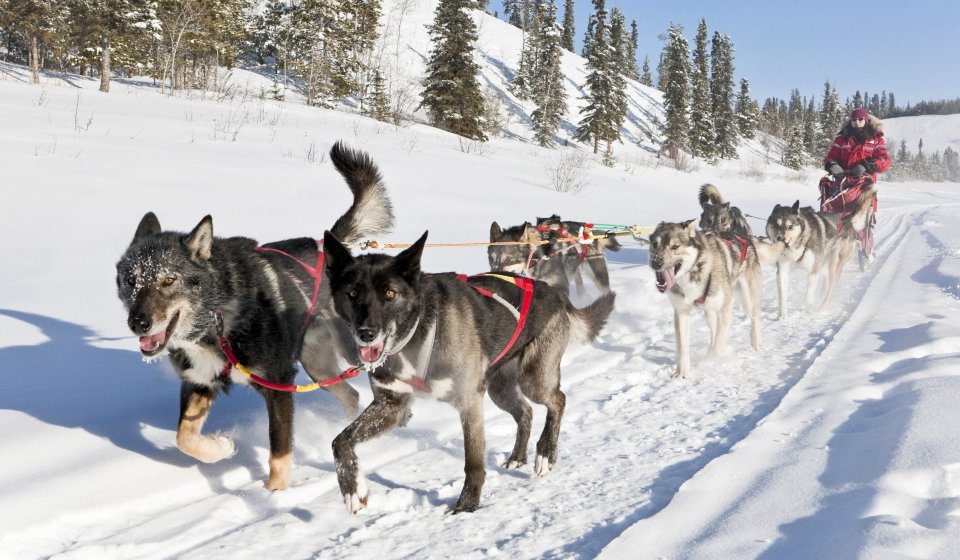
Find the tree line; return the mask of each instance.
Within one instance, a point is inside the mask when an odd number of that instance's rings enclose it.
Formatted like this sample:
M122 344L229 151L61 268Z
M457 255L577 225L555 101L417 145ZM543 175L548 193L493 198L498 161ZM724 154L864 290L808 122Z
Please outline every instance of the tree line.
M311 105L330 107L348 97L357 101L361 111L381 120L399 121L401 115L375 52L381 15L381 0L266 0L255 13L252 0L7 0L0 4L0 50L6 60L28 64L36 82L41 68L101 77L101 90L108 93L111 77L151 76L163 87L217 89L217 67L232 67L240 58L274 66L276 77L273 95L282 100L288 87L296 87ZM580 122L572 138L588 145L610 166L627 112L628 79L663 91L666 116L662 125L662 154L677 161L685 153L711 163L736 157L739 138L751 139L760 131L783 140L782 162L791 169L819 161L851 109L862 106L879 117L960 112L960 99L898 106L893 93L857 93L843 102L828 80L819 101L793 90L789 99L767 98L762 105L751 98L749 80L741 78L737 92L734 76L734 45L731 36L715 31L710 35L705 18L700 20L691 50L682 25L673 25L660 37L664 44L653 79L648 56L638 68L638 26L615 7L607 11L606 0L591 0L594 8L584 32L582 51L588 72L582 87ZM432 42L417 108L424 110L433 126L482 142L495 130L490 102L479 82L474 50L478 32L470 10L486 8L486 0L440 0L428 30ZM504 19L523 30L523 45L518 68L510 87L518 98L532 103L531 124L534 140L544 147L554 146L568 105L561 66L562 52L574 50L574 0L563 0L565 14L558 18L557 0L504 0ZM922 163L908 169L952 162L953 154L925 156L918 150ZM925 175L952 177L948 169Z

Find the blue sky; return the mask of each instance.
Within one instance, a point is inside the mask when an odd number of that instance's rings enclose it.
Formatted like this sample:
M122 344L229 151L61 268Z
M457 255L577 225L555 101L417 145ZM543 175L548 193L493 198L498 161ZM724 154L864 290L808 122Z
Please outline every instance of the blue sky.
M671 2L644 2L640 0L607 0L607 9L618 6L629 22L636 19L640 36L638 54L641 65L646 54L654 71L664 43L657 38L673 23L683 25L692 50L699 19L705 18L710 36L716 31L730 35L734 43L735 80L745 77L750 81L752 97L761 101L772 96L787 99L792 89L800 89L801 95L822 97L824 83L828 78L843 99L852 96L857 89L870 93L893 92L898 106L923 100L953 99L960 96L960 2L953 0L845 2L810 0L802 3L767 1L675 0ZM575 0L577 50L593 7L591 0ZM500 0L490 0L488 10L502 13ZM564 0L556 0L562 18Z

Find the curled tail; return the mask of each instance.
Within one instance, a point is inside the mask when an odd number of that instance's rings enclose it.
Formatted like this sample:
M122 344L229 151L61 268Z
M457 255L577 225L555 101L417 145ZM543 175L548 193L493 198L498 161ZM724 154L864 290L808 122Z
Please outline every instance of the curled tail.
M586 307L578 309L568 303L568 313L571 323L571 338L583 343L594 341L605 325L614 307L616 294L608 291Z
M718 189L713 185L708 183L701 186L699 192L698 201L702 208L709 204L722 204L725 202Z
M353 205L338 219L330 230L336 238L346 244L355 243L364 237L386 233L392 228L394 218L391 204L378 168L367 154L347 147L339 140L332 147L330 153L331 161L346 182L353 194Z
M851 229L855 232L862 232L867 226L869 217L873 214L873 202L876 197L877 191L877 185L874 183L860 193L854 203L854 211L843 218L844 229Z

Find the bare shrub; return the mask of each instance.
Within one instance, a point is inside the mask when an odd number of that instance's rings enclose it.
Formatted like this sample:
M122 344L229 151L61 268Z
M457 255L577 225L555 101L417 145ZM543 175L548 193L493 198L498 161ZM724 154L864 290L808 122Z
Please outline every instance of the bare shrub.
M585 173L588 156L583 151L569 149L558 151L548 164L547 171L550 178L552 187L558 192L573 194L579 193L587 184Z
M458 137L459 147L461 152L481 156L489 155L489 149L486 143L484 142L473 140L463 137Z

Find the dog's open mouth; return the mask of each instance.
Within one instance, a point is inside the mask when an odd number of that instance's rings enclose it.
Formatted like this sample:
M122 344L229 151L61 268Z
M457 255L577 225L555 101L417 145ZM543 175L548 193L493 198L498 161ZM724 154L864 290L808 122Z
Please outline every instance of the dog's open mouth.
M176 327L179 317L179 311L173 316L165 329L155 334L143 336L139 337L140 350L143 356L150 357L154 356L161 352L165 347L171 335Z
M681 265L679 263L672 267L665 267L655 271L656 279L656 286L659 292L663 293L672 288L676 281L676 274L679 270Z
M360 345L359 348L360 358L363 363L368 365L372 364L376 364L380 362L384 351L384 342L382 338L380 340L368 345Z

